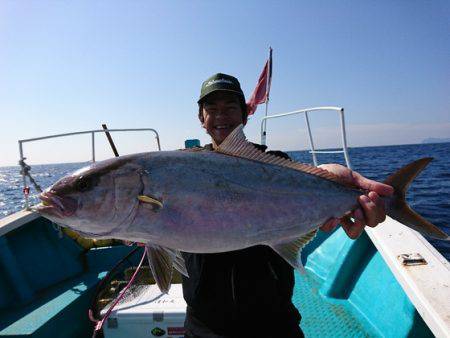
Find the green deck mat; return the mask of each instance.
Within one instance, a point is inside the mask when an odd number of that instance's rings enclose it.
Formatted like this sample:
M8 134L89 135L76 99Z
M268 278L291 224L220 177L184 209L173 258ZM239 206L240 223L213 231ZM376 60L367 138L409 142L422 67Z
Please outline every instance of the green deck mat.
M293 302L300 312L302 317L301 323L301 327L306 337L376 337L380 336L368 326L364 326L364 319L352 310L352 306L344 300L331 300L322 296L319 292L320 284L318 278L309 272L305 274L300 274L296 272L295 277L296 282L293 297Z

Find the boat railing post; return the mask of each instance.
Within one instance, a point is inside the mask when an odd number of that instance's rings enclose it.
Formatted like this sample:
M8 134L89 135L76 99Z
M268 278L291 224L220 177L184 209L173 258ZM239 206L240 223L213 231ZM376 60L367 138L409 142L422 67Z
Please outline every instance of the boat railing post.
M316 155L315 150L312 134L310 126L308 112L306 111L305 110L304 114L308 132L310 147L313 160L314 166L317 166L318 164Z
M261 138L261 143L262 145L266 145L266 131L265 129L262 133ZM264 120L264 123L266 123L266 120Z
M160 141L158 132L155 130L154 129L155 134L156 142L157 140L158 151L161 151Z
M347 167L351 169L351 165L349 157L347 144L346 135L345 123L344 112L344 108L341 108L340 113L341 132L342 140L342 145L344 153L344 155Z
M261 123L261 128L260 132L261 138L261 143L262 145L266 145L266 129L267 117L263 117Z
M264 147L266 145L266 141L267 127L267 119L265 118L263 120L263 130L261 134L261 143ZM266 105L266 115L264 117L267 117L269 101L269 98L267 98Z
M92 162L95 162L95 133L93 132L91 133L91 137L92 153Z
M23 191L25 192L25 190L27 187L27 182L26 175L24 169L23 162L25 159L23 155L23 148L22 141L18 140L19 145L20 163L22 168L21 173L23 180ZM29 205L28 194L29 193L24 193L25 197L25 208L26 210L30 210Z
M260 129L261 135L261 143L265 145L267 136L266 132L266 128L267 120L270 119L279 118L293 115L304 114L307 128L310 147L310 153L311 153L314 165L316 166L318 165L317 154L320 153L326 154L337 153L343 153L347 167L351 168L351 165L348 150L346 135L344 112L344 108L340 107L330 106L321 106L319 107L315 107L298 110L285 113L278 114L266 116L262 118L261 123ZM310 112L324 111L325 110L329 110L337 112L340 116L341 130L342 146L342 150L316 150L315 147L309 117Z

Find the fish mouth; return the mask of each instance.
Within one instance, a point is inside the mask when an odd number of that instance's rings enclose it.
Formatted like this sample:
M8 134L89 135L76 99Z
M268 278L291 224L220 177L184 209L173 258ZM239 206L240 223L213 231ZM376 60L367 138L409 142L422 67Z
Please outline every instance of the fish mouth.
M40 213L45 214L51 216L55 216L60 218L69 217L73 215L77 209L78 204L76 200L72 198L68 197L62 197L56 195L50 191L45 191L38 196L42 202L36 209Z

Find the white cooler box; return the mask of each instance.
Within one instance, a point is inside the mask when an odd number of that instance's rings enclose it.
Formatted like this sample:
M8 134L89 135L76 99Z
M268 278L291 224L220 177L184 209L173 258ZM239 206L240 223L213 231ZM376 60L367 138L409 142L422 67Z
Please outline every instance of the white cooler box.
M164 337L180 338L184 336L184 322L186 314L186 304L183 298L182 288L181 284L173 284L168 294L162 294L156 285L140 286L135 296L126 298L118 303L105 323L103 327L105 338ZM100 312L103 317L110 305Z

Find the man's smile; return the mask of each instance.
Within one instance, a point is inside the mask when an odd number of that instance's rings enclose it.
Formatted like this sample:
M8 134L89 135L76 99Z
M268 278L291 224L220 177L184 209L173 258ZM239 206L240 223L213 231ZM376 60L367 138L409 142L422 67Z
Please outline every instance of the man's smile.
M233 126L230 125L228 124L223 124L221 125L217 125L213 128L218 129L228 129Z

